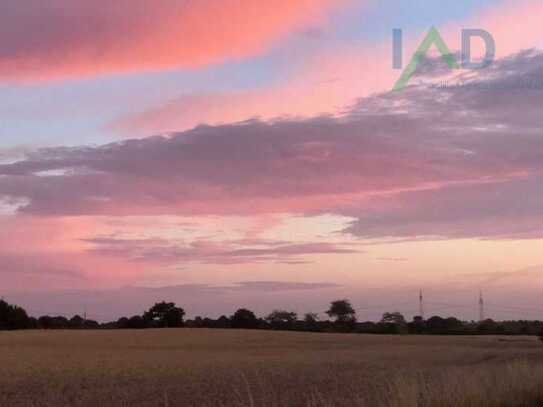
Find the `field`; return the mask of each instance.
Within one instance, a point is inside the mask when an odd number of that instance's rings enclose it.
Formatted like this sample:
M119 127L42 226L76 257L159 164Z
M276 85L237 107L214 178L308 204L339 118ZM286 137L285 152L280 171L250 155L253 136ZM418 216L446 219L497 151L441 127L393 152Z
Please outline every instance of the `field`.
M321 334L259 331L169 329L137 331L38 331L0 332L0 406L275 406L532 406L543 405L543 343L532 337L478 337L378 336L339 334Z

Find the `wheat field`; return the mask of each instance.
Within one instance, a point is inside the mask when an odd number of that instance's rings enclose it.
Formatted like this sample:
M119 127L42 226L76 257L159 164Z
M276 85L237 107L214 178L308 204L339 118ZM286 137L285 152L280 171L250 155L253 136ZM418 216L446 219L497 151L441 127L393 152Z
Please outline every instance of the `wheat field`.
M297 333L292 332L186 329L135 331L28 331L0 333L0 406L299 406L406 406L543 406L543 344L533 337L490 337L396 336Z

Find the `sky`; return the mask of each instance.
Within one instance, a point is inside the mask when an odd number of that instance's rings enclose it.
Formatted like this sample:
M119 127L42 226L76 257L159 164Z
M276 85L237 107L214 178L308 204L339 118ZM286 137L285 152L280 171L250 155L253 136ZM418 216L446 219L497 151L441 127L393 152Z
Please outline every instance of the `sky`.
M238 307L248 307L263 315L276 308L323 314L331 299L350 298L361 320L378 319L384 311L401 311L409 318L418 313L418 290L424 290L425 314L477 319L479 289L484 293L486 316L497 319L542 319L540 294L543 283L543 118L539 107L543 101L543 4L537 0L462 0L443 2L416 0L221 0L3 0L0 12L0 295L27 308L32 315L82 313L101 321L138 313L159 300L176 301L191 316L232 314ZM460 61L463 29L483 29L493 37L496 53L493 63L482 69L449 69L434 46L421 61L404 89L392 91L402 71L393 68L392 31L402 29L404 68L431 28L435 27L456 59ZM480 61L485 51L481 38L472 38L473 61Z

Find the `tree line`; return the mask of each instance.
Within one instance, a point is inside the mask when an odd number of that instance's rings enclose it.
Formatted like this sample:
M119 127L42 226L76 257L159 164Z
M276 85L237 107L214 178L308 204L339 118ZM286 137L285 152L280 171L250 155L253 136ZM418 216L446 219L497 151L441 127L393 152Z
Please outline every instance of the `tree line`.
M63 316L43 316L36 318L29 316L23 308L0 300L0 330L37 329L129 329L174 328L186 327L191 328L232 329L256 329L317 332L337 332L379 334L436 334L459 335L493 334L506 335L539 335L543 338L543 321L534 320L496 321L489 319L482 321L463 321L454 317L431 316L428 320L416 315L409 323L400 312L385 312L379 322L361 322L357 320L356 312L348 299L342 299L331 302L327 311L328 319L321 320L317 313L307 313L300 318L296 312L284 310L275 310L263 318L257 317L253 311L242 307L230 316L222 316L216 319L201 317L185 320L185 310L172 302L160 302L155 304L141 315L120 318L115 321L101 323L76 315L69 319Z

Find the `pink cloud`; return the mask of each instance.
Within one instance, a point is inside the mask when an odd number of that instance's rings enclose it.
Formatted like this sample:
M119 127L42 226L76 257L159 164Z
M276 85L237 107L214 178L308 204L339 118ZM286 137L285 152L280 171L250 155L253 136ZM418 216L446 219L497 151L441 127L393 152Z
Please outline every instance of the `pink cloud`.
M430 118L410 120L402 115L371 112L355 119L320 119L267 123L257 122L217 127L202 127L170 137L159 137L128 141L95 148L45 150L17 163L0 166L0 193L29 202L19 210L23 213L58 215L83 215L216 214L268 214L290 212L321 212L367 200L374 195L398 193L405 190L435 188L442 184L470 181L489 176L498 177L520 170L509 162L498 163L482 149L483 156L476 160L451 146L451 140L443 139L437 144L422 143L433 135ZM45 175L44 171L63 171L67 172L60 175ZM467 149L478 140L467 138L464 142Z
M540 136L542 89L537 87L512 89L506 86L509 80L543 84L543 54L529 51L500 61L479 77L489 88L436 89L417 85L396 94L385 93L364 99L341 118L320 117L304 120L250 121L239 125L204 126L165 137L133 139L101 146L60 147L28 152L18 161L0 164L0 200L19 204L15 215L0 219L0 257L8 267L0 271L8 276L3 283L16 288L40 281L40 287L62 286L109 287L144 280L160 281L180 278L170 269L185 263L201 267L220 264L222 269L234 265L256 265L282 263L281 270L324 254L339 256L352 253L352 248L333 241L274 242L261 232L276 225L276 213L311 215L331 214L354 219L344 231L362 239L394 238L407 241L428 238L539 238L543 237L542 140ZM193 217L200 215L263 217L251 224L249 232L217 239L230 231L215 230L210 237L172 238L172 228L164 231L160 218L171 216ZM128 232L121 219L130 215L148 215L153 220L135 221Z
M504 211L496 228L480 227L496 220L489 211L478 212L468 206L470 201L483 202L497 196L495 207L509 207L508 190L516 191L515 196L534 184L541 171L540 105L542 88L510 88L509 82L541 83L543 56L535 51L497 61L493 68L480 73L477 80L486 83L486 88L435 89L425 86L413 86L400 93L386 93L366 98L341 118L316 118L303 120L251 121L238 125L204 126L169 136L130 140L97 147L56 148L39 151L16 163L0 165L0 196L23 202L18 213L50 216L85 215L125 216L130 215L230 215L317 214L330 213L363 219L362 228L350 228L355 235L383 237L385 232L404 238L434 234L438 229L451 236L533 236L540 233L539 227L529 231L514 220L522 210ZM423 208L418 201L421 196L431 196L440 216L432 219L430 210L404 212L412 205ZM539 208L525 204L523 218L528 222L541 216ZM463 221L443 216L454 213L466 219L460 232L452 224L460 225ZM454 212L447 205L454 195L459 198L454 205L464 207ZM473 194L473 190L483 191L483 199ZM382 218L398 220L390 226ZM373 213L368 225L364 213ZM414 228L405 228L411 217ZM530 193L536 200L539 188Z
M155 108L140 113L119 118L110 124L110 128L122 135L135 134L143 136L189 129L201 124L221 124L239 122L255 118L266 120L289 117L293 118L310 117L321 114L340 114L359 98L391 89L399 72L391 69L388 48L380 45L361 44L357 47L340 47L333 50L324 50L307 54L301 66L291 67L291 77L277 86L240 91L183 95Z
M191 2L174 0L162 2L143 0L120 0L113 2L101 0L54 0L45 2L38 0L5 0L0 18L1 35L0 40L0 74L3 79L17 80L24 79L38 80L99 75L135 71L198 67L259 54L289 34L324 22L329 12L346 4L345 0L285 0L270 2L245 0L199 1Z
M102 287L113 286L131 281L144 273L145 268L135 265L129 265L125 260L104 256L94 256L89 251L93 246L80 239L89 234L98 234L111 232L111 228L103 221L89 217L50 217L28 216L2 216L0 220L0 271L5 288L16 289L27 289L31 287L38 290L53 287ZM115 274L110 273L115 269Z
M503 57L526 49L539 48L543 45L543 27L541 23L541 17L543 14L543 4L537 0L519 0L521 1L506 2L498 7L490 8L464 23L464 26L482 28L490 32L496 41L496 51L498 57ZM474 42L475 50L477 45Z
M238 122L253 118L267 120L282 117L309 117L321 114L340 114L358 99L390 90L402 72L391 68L390 38L385 41L373 42L361 41L355 45L340 46L308 52L304 63L290 70L290 77L282 83L270 87L237 92L182 95L161 105L143 112L118 119L110 126L122 135L135 134L143 136L187 129L203 123L210 124L220 124ZM539 18L543 13L543 4L536 0L524 0L486 8L475 16L464 20L451 22L438 28L452 51L460 51L461 28L483 28L495 37L497 56L501 58L523 50L543 45L543 28ZM422 37L405 36L404 58L409 58L419 45ZM472 49L474 58L482 54L481 44L474 39Z
M224 220L217 225L211 220L199 218L198 223L184 226L182 217L133 217L125 218L90 216L67 217L63 216L50 217L18 215L0 217L0 276L4 290L38 291L67 288L78 289L106 289L127 285L179 281L183 275L181 269L187 267L215 267L220 265L222 269L235 266L236 270L265 265L286 266L312 262L315 255L344 255L357 253L356 247L348 242L337 242L291 241L251 237L255 232L259 235L264 232L265 225L257 217L243 225L235 221L239 231L223 231L229 221ZM181 227L196 226L200 234L195 235Z

